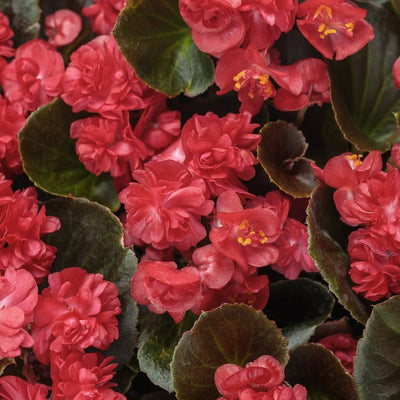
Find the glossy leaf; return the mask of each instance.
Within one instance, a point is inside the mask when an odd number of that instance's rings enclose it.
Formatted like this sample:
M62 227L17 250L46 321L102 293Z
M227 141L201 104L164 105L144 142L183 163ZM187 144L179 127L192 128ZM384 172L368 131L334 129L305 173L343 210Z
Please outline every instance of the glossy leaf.
M0 0L0 11L7 15L10 20L10 26L14 33L12 38L15 48L27 41L38 37L40 28L39 21L40 15L39 0Z
M283 334L289 339L289 348L293 348L299 344L307 342L313 334L316 327L326 320L329 317L334 305L335 300L328 290L326 286L306 278L300 278L295 280L281 281L270 285L270 293L268 303L264 311L268 318L276 322L277 326L282 329Z
M283 121L267 123L260 131L262 138L258 148L258 158L261 164L268 174L271 180L282 190L295 197L308 197L316 184L312 169L308 161L303 156L307 148L307 144L303 135L293 124L289 124Z
M138 1L128 0L127 4L120 14L116 25L114 29L113 34L122 52L127 60L133 67L138 77L155 89L171 97L183 92L189 96L195 96L205 91L214 81L214 65L209 56L199 50L192 41L190 29L181 18L178 5L178 0L142 0Z
M367 9L367 15L366 19L374 28L375 38L365 46L362 50L340 62L330 62L328 67L330 77L332 104L338 124L346 139L356 146L360 150L375 150L385 151L389 149L391 145L400 140L400 131L398 131L393 113L400 109L400 92L394 85L392 74L393 63L400 54L400 40L399 19L383 8L369 3L365 3L361 6Z
M187 311L183 320L177 325L172 318L167 313L160 315L150 313L145 316L141 324L137 355L141 371L145 372L149 378L153 383L170 392L174 390L172 384L172 378L170 368L174 350L183 333L192 328L197 316Z
M360 400L396 400L400 398L400 296L395 296L388 300L375 306L364 330L364 337L359 341L354 368L354 376L360 395Z
M58 217L61 222L61 230L45 236L44 240L58 249L52 271L59 271L70 266L81 267L91 273L102 273L105 279L114 282L118 289L122 312L119 319L120 338L109 347L107 355L113 355L120 366L128 362L131 358L135 347L137 334L136 330L138 311L130 292L130 283L137 264L137 260L133 252L122 245L123 228L118 219L105 207L84 199L75 199L61 198L46 201L46 214Z
M225 304L215 310L201 314L191 330L183 335L175 350L171 366L173 384L178 400L193 400L216 399L219 395L214 383L215 370L220 366L227 363L231 363L243 366L247 363L254 360L262 355L272 355L284 366L287 361L288 355L287 340L273 321L268 320L263 313L243 304Z
M63 196L85 197L92 201L96 201L114 210L119 209L119 203L112 179L109 175L104 174L97 176L88 171L79 160L75 150L75 141L70 138L69 129L72 122L82 117L82 114L76 114L59 98L50 103L41 107L30 115L26 124L19 133L20 149L24 170L34 184L48 193Z
M364 299L358 296L352 289L353 284L348 273L350 266L350 262L347 250L347 239L350 232L350 228L341 222L339 214L336 210L333 198L333 189L329 188L325 184L320 184L312 194L307 211L307 223L309 231L309 254L312 256L320 270L323 277L329 284L329 288L337 297L342 305L361 323L365 324L369 316L371 307L369 303Z
M308 394L308 400L358 400L358 394L352 376L346 372L339 359L330 351L320 344L308 343L296 347L290 354L290 359L285 371L285 379L293 386L298 383L306 387Z

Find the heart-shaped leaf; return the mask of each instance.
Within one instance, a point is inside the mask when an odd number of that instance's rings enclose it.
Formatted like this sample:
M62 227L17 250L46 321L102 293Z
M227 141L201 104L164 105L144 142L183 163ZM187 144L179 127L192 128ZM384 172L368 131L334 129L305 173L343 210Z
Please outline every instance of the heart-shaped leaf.
M38 37L40 28L39 21L40 15L39 0L0 0L0 11L8 16L10 20L10 26L14 33L12 40L15 48L27 41Z
M199 50L192 41L190 28L186 25L179 13L178 0L143 0L137 1L129 0L119 16L113 34L124 56L133 67L138 77L155 89L162 92L171 97L183 92L189 96L195 96L205 91L214 81L214 65L209 56Z
M174 350L183 333L192 328L197 316L191 312L187 312L183 320L178 324L166 313L159 315L148 313L141 322L137 356L141 371L145 372L149 378L153 383L170 392L174 390L172 384L172 378L170 368Z
M307 342L314 332L316 327L326 320L329 316L333 308L335 300L328 290L326 286L306 278L300 278L295 280L281 281L270 285L270 293L267 306L264 311L268 318L275 321L278 327L282 329L283 334L289 339L289 348L293 348L299 344Z
M322 276L329 284L330 289L337 297L342 305L361 323L365 324L369 316L371 308L370 304L364 299L358 296L352 289L353 284L348 273L350 266L350 262L347 250L347 242L350 228L341 221L333 200L333 189L329 188L325 185L320 183L312 194L307 211L307 223L309 231L309 253L314 260L321 271Z
M175 350L171 366L173 387L179 400L193 400L216 399L219 395L214 383L214 375L217 368L225 363L231 363L243 366L248 362L253 361L262 355L270 355L274 357L284 366L287 361L288 355L287 340L273 321L268 320L263 313L243 304L226 304L212 311L202 313L190 331L183 334Z
M315 186L316 182L310 164L303 156L307 148L307 144L303 135L294 125L281 121L267 123L260 131L262 138L258 148L258 159L272 181L282 190L295 197L308 197Z
M291 385L300 384L306 387L309 400L358 400L358 394L353 380L350 374L348 374L337 357L323 346L315 343L308 343L296 347L290 354L290 359L285 371L285 378Z
M119 209L119 203L112 179L109 175L104 174L97 176L88 171L79 160L75 150L75 141L70 138L69 131L71 123L77 119L82 118L82 114L74 114L71 108L60 99L55 99L53 102L41 107L30 115L26 124L19 133L20 152L24 170L34 184L48 193L64 196L86 197L90 200L98 202L114 210Z
M122 243L123 229L121 224L108 208L84 199L77 199L59 198L45 202L47 214L59 217L62 229L46 236L44 240L51 245L57 247L56 259L54 262L52 271L59 271L65 268L73 266L82 268L91 273L102 273L105 279L114 282L118 289L122 312L119 318L119 327L120 335L118 340L112 343L106 354L114 356L116 362L121 366L130 360L134 351L137 335L136 329L138 312L137 306L130 293L130 283L137 264L137 260L132 250L123 247Z
M364 336L359 342L354 367L354 378L359 390L361 400L395 400L400 398L400 296L396 296L378 305L374 306L371 316L366 325L364 332Z
M340 62L330 62L328 67L330 78L332 104L339 127L346 138L360 150L375 150L385 151L389 149L391 145L399 140L400 134L393 113L400 110L400 91L394 85L392 74L393 63L400 54L400 40L399 19L383 8L369 3L365 3L361 6L367 9L367 20L374 28L375 38L365 46L362 50Z

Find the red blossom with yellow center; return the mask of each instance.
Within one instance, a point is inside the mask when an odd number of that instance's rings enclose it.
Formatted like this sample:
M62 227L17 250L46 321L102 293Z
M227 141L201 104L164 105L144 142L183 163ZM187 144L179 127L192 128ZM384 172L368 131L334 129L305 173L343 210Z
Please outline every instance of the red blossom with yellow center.
M298 18L297 23L298 27L302 33L311 44L326 57L330 59L342 60L348 56L354 54L364 47L368 42L374 38L373 27L367 22L364 19L366 15L366 10L355 6L346 1L340 0L308 0L299 5L297 14Z

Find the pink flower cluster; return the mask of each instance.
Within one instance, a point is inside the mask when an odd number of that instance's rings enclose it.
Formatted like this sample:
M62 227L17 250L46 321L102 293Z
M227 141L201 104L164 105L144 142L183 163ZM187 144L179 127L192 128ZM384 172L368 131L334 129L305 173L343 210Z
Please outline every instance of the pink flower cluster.
M217 400L307 400L307 389L298 383L293 388L288 386L284 382L284 372L279 362L273 357L268 355L264 355L251 362L246 363L245 368L234 364L225 364L219 367L215 373L215 385L222 396Z
M352 289L372 301L377 301L383 298L400 293L400 241L399 220L400 216L398 207L400 188L400 173L398 169L388 165L388 171L382 171L382 162L380 153L372 150L363 160L357 155L348 153L332 158L326 165L321 176L328 185L337 189L334 194L334 201L343 221L348 225L359 228L351 233L349 237L348 249L351 261L350 276L356 286Z
M291 30L297 17L297 25L302 34L327 58L340 60L357 52L374 37L372 26L365 21L366 11L344 0L308 0L299 5L297 0L252 1L248 0L180 0L179 4L182 17L192 30L192 38L199 49L220 59L217 63L215 82L220 88L219 95L232 90L237 91L241 106L240 111L247 111L256 115L266 99L273 98L275 107L284 111L298 110L309 105L330 102L329 82L325 63L319 59L311 58L299 60L294 65L281 66L277 52L272 46L282 33Z

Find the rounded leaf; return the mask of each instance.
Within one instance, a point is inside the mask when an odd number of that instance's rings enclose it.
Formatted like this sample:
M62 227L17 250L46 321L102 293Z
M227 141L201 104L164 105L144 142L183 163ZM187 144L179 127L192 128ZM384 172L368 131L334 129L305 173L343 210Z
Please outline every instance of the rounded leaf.
M295 197L308 197L316 184L312 169L308 161L303 156L307 148L307 144L303 135L294 125L281 121L267 123L260 131L262 138L258 148L258 159L272 181L283 191Z
M69 131L72 122L82 117L82 115L73 113L71 108L60 99L55 99L54 101L41 107L30 115L25 125L19 133L19 145L24 171L35 185L45 191L54 195L65 196L85 197L90 200L98 202L114 210L119 209L119 201L110 176L105 174L97 176L88 171L80 161L75 150L75 141L70 138Z
M214 383L214 375L217 368L223 364L230 363L243 366L248 362L253 361L262 355L270 355L276 358L284 367L288 358L287 340L273 321L268 320L263 313L243 304L225 304L212 311L202 313L189 332L184 333L175 350L171 366L173 385L178 400L193 400L216 399L219 395Z
M312 343L297 346L290 354L290 359L285 371L285 378L291 385L300 384L306 387L309 400L358 400L358 394L352 376L346 372L339 359L330 351L320 344Z
M347 251L347 242L350 232L350 228L341 221L333 200L333 190L325 185L320 183L312 194L307 210L307 222L309 233L309 253L320 270L323 277L329 284L329 288L337 297L339 301L352 315L356 319L361 323L365 324L369 316L371 308L370 303L363 298L357 295L352 289L353 284L348 272L350 268L350 260Z
M371 316L366 325L363 338L359 341L354 366L354 378L358 388L359 388L360 400L396 400L400 398L400 296L395 296L378 305L374 306Z
M119 15L113 34L119 46L122 53L135 70L137 76L151 87L172 97L182 92L189 96L195 96L205 91L214 81L214 66L210 57L198 49L192 40L190 28L186 25L179 13L178 0L142 0L136 1L128 0L126 6Z
M307 342L313 334L316 327L326 320L330 315L334 305L335 300L328 290L326 286L307 278L301 278L294 280L280 281L270 285L270 292L267 306L264 311L268 318L275 321L278 327L282 329L283 335L289 339L289 348L293 348L299 344Z

